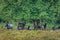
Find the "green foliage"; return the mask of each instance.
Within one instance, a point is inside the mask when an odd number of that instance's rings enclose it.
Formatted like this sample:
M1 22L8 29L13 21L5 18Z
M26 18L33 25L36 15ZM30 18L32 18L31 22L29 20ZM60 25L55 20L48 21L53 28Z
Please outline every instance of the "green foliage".
M43 19L48 23L56 23L54 24L60 23L60 17L59 19L60 15L60 1L58 0L0 0L0 22L2 20L6 20L4 21L9 20L16 20L30 22L32 18L33 19Z

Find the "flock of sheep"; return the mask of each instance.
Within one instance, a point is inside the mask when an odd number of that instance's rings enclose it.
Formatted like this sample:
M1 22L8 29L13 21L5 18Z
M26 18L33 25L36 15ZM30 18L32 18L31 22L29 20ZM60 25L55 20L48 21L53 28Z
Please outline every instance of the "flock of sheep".
M47 23L42 21L42 25L40 27L38 20L37 21L33 20L33 26L34 24L33 28L34 26L34 30L42 30L40 29L45 30L46 30L46 27ZM19 22L17 28L19 30L24 30L25 28L25 23ZM5 27L8 29L13 29L13 27L14 25L8 22L7 21ZM52 30L60 29L60 26L56 27L58 28L52 27ZM28 25L27 30L31 30L30 27L30 25Z

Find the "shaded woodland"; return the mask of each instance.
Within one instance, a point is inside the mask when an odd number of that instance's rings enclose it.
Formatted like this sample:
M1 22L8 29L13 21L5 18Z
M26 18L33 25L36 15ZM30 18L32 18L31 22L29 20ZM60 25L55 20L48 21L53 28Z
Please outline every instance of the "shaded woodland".
M3 23L6 23L7 21L9 21L9 23L18 24L19 22L22 22L24 24L28 25L28 26L33 27L34 26L36 28L37 27L38 30L40 28L40 26L43 27L41 26L42 25L42 22L46 23L47 25L46 25L47 28L53 28L58 26L60 26L60 0L0 0L0 24L2 24L3 25ZM32 24L33 26L30 25ZM43 21L43 20L45 20ZM29 29L29 27L28 28ZM18 22L18 23L17 22ZM23 28L22 29L23 29ZM44 28L43 29L44 29Z

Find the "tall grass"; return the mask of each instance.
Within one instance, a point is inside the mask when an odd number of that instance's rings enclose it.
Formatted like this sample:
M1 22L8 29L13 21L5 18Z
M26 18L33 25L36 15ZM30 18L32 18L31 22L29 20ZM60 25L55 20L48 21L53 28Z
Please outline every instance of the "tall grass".
M60 40L60 30L53 31L51 30L47 31L41 30L8 30L4 28L0 28L0 40Z

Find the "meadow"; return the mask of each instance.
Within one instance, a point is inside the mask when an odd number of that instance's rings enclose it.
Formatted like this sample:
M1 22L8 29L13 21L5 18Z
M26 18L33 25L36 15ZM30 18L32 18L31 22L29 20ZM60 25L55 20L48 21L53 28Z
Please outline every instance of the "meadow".
M55 31L51 30L8 30L4 28L0 28L0 40L60 40L60 30L53 30Z

